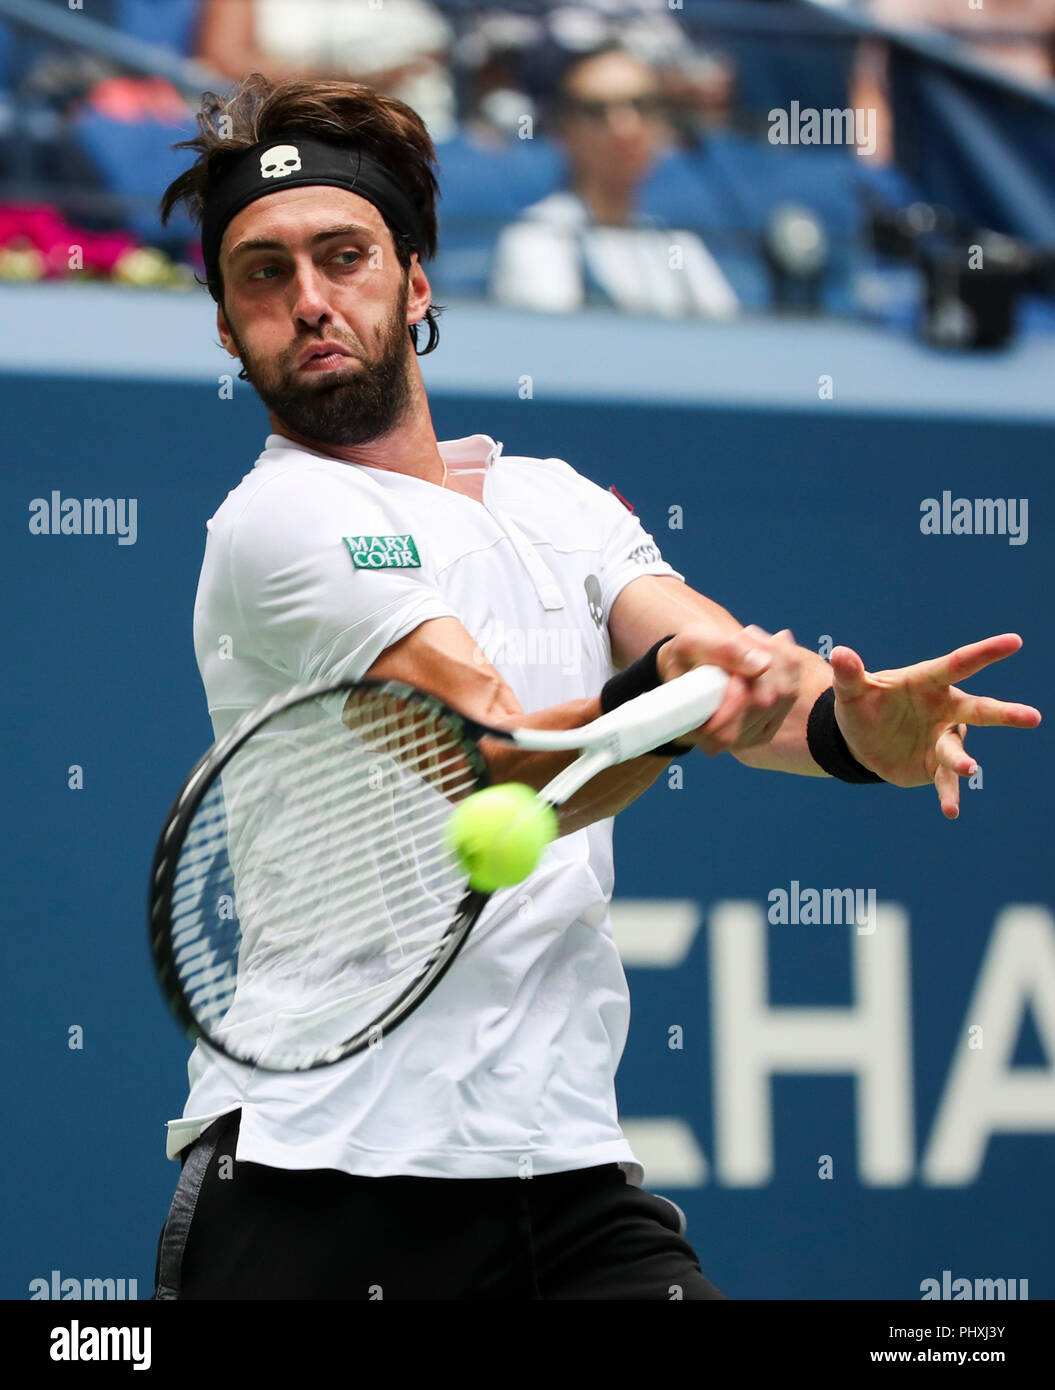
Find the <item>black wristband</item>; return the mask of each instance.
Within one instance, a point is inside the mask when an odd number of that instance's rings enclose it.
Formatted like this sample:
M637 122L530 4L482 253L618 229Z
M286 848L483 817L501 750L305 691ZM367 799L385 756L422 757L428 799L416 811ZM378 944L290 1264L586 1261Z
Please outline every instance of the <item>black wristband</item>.
M600 693L601 712L607 713L639 695L656 688L662 683L658 673L657 657L659 649L676 634L671 634L656 643L651 649L605 683ZM695 750L695 745L670 742L649 751L653 754L667 758Z
M857 761L850 751L835 718L835 693L833 687L829 687L816 700L807 721L807 744L814 761L831 776L845 782L857 784L882 783L883 779Z

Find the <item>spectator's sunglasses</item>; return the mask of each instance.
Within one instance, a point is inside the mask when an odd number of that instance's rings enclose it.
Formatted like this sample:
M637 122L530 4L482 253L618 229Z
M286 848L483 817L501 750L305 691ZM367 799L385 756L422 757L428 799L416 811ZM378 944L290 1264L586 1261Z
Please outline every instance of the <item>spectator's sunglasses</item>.
M665 106L663 98L657 94L644 94L639 96L606 100L594 100L577 98L569 96L564 99L564 110L569 115L596 122L606 121L612 111L631 108L642 118L651 118L661 114Z

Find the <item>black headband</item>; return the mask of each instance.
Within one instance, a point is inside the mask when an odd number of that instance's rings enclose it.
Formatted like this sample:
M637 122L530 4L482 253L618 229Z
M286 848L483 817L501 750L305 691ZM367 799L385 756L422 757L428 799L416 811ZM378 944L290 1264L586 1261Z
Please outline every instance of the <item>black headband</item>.
M423 254L425 238L420 215L403 187L378 160L365 151L291 133L260 142L245 151L229 167L207 201L202 222L202 251L210 284L219 280L219 254L224 231L235 215L258 198L291 187L321 185L345 188L374 204L391 228L409 237L411 249Z

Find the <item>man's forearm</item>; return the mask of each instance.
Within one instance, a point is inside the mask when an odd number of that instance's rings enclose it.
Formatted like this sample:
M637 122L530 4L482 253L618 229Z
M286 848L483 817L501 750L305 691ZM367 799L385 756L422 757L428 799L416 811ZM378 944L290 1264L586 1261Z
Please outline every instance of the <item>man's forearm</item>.
M828 663L814 652L802 648L801 687L799 696L775 736L767 743L741 750L731 750L734 757L745 766L817 777L829 776L814 760L807 745L806 730L809 715L819 695L832 684L832 670Z
M384 650L367 672L369 679L399 681L430 693L471 718L498 729L530 728L560 730L580 728L601 716L600 692L527 714L501 675L486 659L471 635L452 616L426 620L410 633ZM667 765L662 757L647 755L599 774L557 814L562 835L617 813L648 788ZM576 758L576 752L529 752L498 740L484 739L480 745L494 783L519 781L539 790Z
M664 770L670 760L649 753L599 773L558 812L561 836L617 814L650 787ZM521 781L539 791L579 755L574 752L539 752L522 750L486 738L481 744L494 782ZM584 726L602 714L598 695L572 701L501 722L512 727L527 727L539 729L571 729Z

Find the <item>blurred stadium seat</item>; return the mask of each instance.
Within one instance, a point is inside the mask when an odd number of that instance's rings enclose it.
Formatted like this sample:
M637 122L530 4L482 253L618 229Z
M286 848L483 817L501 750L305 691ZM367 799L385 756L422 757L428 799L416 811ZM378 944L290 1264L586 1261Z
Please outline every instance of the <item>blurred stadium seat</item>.
M564 157L552 142L543 137L527 141L513 140L501 146L487 146L463 133L437 147L442 199L439 206L440 250L433 267L436 282L446 294L481 296L486 294L495 242L503 225L560 185L564 172Z
M113 23L124 32L134 37L164 46L181 55L190 56L193 50L194 33L199 9L199 0L115 0Z
M107 192L117 196L127 210L125 224L145 242L173 253L182 250L194 232L194 226L184 214L175 214L166 229L162 227L157 209L158 202L165 188L187 165L186 151L173 149L173 144L195 133L192 120L182 127L155 120L122 121L85 106L73 119L71 133L77 147L83 154Z
M743 111L764 120L772 108L786 108L792 100L810 93L810 104L820 108L844 108L848 102L848 82L853 50L848 44L818 44L814 41L783 37L778 44L760 42L757 35L749 37L722 36L721 47L736 63L738 102Z

